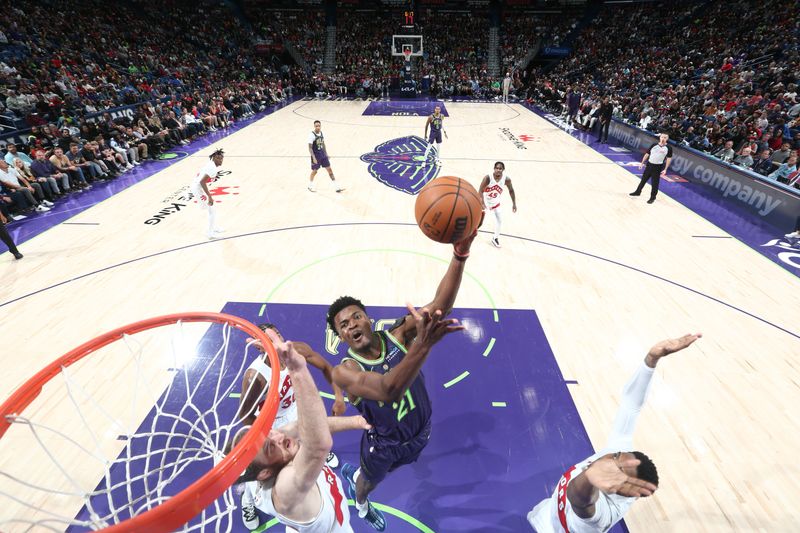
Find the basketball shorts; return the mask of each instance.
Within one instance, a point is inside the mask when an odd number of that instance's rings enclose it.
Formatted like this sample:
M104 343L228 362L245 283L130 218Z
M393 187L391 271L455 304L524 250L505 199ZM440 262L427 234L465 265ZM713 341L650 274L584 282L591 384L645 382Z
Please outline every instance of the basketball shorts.
M388 473L404 465L414 463L427 445L430 437L431 429L431 422L429 421L416 437L402 444L381 442L381 438L376 434L371 434L365 431L362 436L361 442L360 459L361 472L374 485L380 483Z
M311 166L312 170L317 170L321 167L325 168L329 168L331 166L328 158L325 154L321 156L316 156L317 163L315 164L311 159Z
M442 134L441 130L435 131L436 130L432 130L429 132L429 136L428 143L437 143L441 144L442 142Z

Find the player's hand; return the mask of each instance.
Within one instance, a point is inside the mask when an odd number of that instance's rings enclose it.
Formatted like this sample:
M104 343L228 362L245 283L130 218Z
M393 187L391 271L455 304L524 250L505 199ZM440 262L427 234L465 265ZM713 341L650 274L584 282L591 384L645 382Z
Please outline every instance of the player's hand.
M359 415L354 417L354 421L357 425L355 429L370 430L373 426L367 422L365 418L364 417Z
M664 170L659 174L663 177L665 177L667 175L667 171L665 170Z
M645 166L645 163L643 162L638 162L638 165L640 168Z
M209 195L207 201L207 205L209 206L213 206L214 202L214 201L213 197Z
M291 341L285 341L280 338L276 332L271 329L267 329L265 333L269 338L277 353L280 362L290 371L295 371L306 367L306 359L296 351Z
M421 343L430 348L447 334L465 329L457 319L444 319L441 310L436 310L432 315L428 309L423 307L418 312L411 303L407 303L407 307L412 318L416 323L416 336L415 343Z
M655 367L659 359L666 356L684 349L691 345L698 339L702 337L702 333L688 334L678 338L663 340L652 347L649 351L646 357L646 362L648 366Z
M346 411L346 405L342 397L337 397L334 402L331 411L332 416L339 416L343 415Z
M5 224L8 222L6 218L3 214L4 213L0 212L0 224Z
M641 463L638 459L617 460L609 456L600 459L592 464L584 472L587 480L595 487L606 494L616 494L627 497L644 497L652 495L658 488L653 484L637 478L628 476L622 469L628 467L635 467Z

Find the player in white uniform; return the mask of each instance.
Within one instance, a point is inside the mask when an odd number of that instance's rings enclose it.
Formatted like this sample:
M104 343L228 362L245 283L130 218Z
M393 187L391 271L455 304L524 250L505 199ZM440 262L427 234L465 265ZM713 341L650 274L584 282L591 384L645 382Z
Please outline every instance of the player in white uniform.
M196 175L191 184L190 189L199 204L207 209L209 218L207 235L209 239L214 239L219 237L223 230L216 225L216 209L214 206L214 200L208 188L207 183L211 180L216 177L224 158L224 153L222 149L218 149L209 156L210 161L204 165L202 169Z
M242 421L245 425L251 425L259 413L265 399L272 371L262 346L254 339L249 339L261 353L250 365L244 376L240 404L237 419ZM272 427L276 429L297 421L297 407L294 390L289 372L285 365L281 365L279 380L279 407ZM292 345L311 365L320 369L328 382L331 383L335 396L332 413L335 417L344 413L346 409L342 390L332 382L332 365L306 343L296 342ZM255 510L254 496L257 490L257 482L245 483L242 495L242 515L245 526L255 530L259 525L258 516ZM265 332L269 331L282 341L283 337L274 324L262 324L258 326ZM325 462L330 468L336 468L339 464L338 458L331 450Z
M504 103L508 103L508 98L511 85L512 82L511 73L507 72L505 77L502 82L502 100Z
M502 220L500 206L501 196L507 186L512 202L512 211L515 213L517 209L514 189L510 177L504 175L505 166L503 162L498 161L494 165L494 170L492 175L486 175L483 179L478 189L481 193L482 207L485 213L492 213L496 221L494 235L492 239L492 244L496 247L500 248L499 238Z
M347 429L366 429L370 427L362 417L327 418L321 398L307 367L306 359L295 348L291 342L285 342L271 330L267 329L266 334L270 336L281 362L293 384L297 413L297 421L271 430L261 449L239 479L238 483L254 483L253 502L257 508L276 517L290 531L301 533L352 533L346 496L340 481L332 469L324 463L332 445L331 433Z
M658 474L655 466L647 456L640 452L630 452L633 448L632 437L640 411L644 403L655 367L661 358L684 349L700 338L701 334L689 334L680 338L662 341L651 348L644 360L624 387L622 401L616 415L613 428L606 447L592 456L568 469L560 479L551 497L541 501L527 514L527 519L537 533L592 533L605 532L622 519L636 498L650 496L658 487Z

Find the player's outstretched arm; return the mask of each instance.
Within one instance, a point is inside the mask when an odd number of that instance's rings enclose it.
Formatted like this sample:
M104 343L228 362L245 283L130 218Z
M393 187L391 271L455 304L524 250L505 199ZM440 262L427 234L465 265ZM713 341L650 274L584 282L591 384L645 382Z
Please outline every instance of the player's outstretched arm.
M301 342L294 342L295 348L306 360L310 364L320 370L328 383L332 386L335 398L331 414L334 416L342 415L346 410L346 406L341 388L334 383L332 378L333 366L317 352L312 349L307 343Z
M290 517L295 516L314 516L319 509L310 509L306 496L314 488L327 456L332 446L332 440L323 403L303 357L296 351L291 342L282 342L275 336L272 340L279 357L286 367L292 380L297 404L298 418L297 425L300 447L291 464L282 470L276 479L273 494L273 502L280 513Z
M360 415L343 417L339 416L333 417L328 417L328 428L332 434L352 430L368 430L373 427ZM280 431L288 436L292 438L299 438L297 422L292 422L281 427Z
M477 235L477 228L470 236L454 244L454 253L447 270L438 287L434 299L423 308L435 311L441 311L442 316L447 316L451 311L461 285L466 260L469 256L471 244ZM390 332L395 336L400 338L405 346L412 346L418 334L415 320L406 320Z
M623 389L619 408L616 414L606 447L618 449L633 449L632 438L639 415L644 404L653 374L658 361L664 357L682 350L689 346L703 335L698 333L685 335L679 338L665 340L658 343L651 348L645 358L643 364L638 365L634 373L626 383Z
M595 513L595 505L601 491L608 494L616 494L628 497L644 497L652 495L657 488L654 484L629 476L622 469L636 467L641 463L638 459L617 459L612 456L605 456L595 462L570 482L567 488L567 497L576 515L582 518L592 518Z
M334 368L333 377L334 381L351 396L386 402L395 402L403 395L417 376L432 347L447 334L464 329L456 319L444 319L441 312L437 310L432 316L425 307L418 311L408 303L409 312L414 319L417 338L401 362L390 372L383 374L355 370L342 364Z
M268 387L268 385L264 379L260 377L255 370L249 369L245 373L242 384L242 390L239 408L236 419L245 425L252 425L256 419L255 411L259 400Z

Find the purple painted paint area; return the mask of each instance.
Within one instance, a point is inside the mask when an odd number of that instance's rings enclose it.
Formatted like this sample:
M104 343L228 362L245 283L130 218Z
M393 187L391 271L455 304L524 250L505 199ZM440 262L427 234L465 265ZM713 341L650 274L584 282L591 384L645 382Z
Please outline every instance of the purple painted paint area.
M500 321L495 323L491 309L456 309L453 314L469 326L469 332L448 337L437 346L423 368L433 407L433 430L431 440L418 462L392 472L373 494L373 500L409 514L434 531L497 532L530 532L525 515L538 501L550 495L562 472L594 452L535 312L515 310L499 310ZM338 346L338 356L325 352L325 305L267 304L265 316L259 317L260 303L228 303L223 310L257 323L269 321L277 324L286 338L305 341L335 365L345 348ZM343 462L358 463L360 431L335 435L334 449ZM244 353L242 346L232 346L233 358L225 369L212 368L211 378L223 371L226 380L239 384L237 357ZM216 346L203 340L189 372L203 372ZM210 461L189 467L178 477L177 486L184 486L211 466ZM373 307L368 310L374 319L393 319L406 313L402 307ZM402 533L419 531L415 527L387 513L390 531ZM230 398L216 411L225 419L236 411L239 399ZM174 409L181 408L180 372L170 393L175 395ZM367 533L373 530L351 512L354 531ZM318 371L311 369L321 391L332 392ZM245 531L236 510L232 530ZM470 374L448 387L443 386L466 371ZM492 338L497 339L487 356L482 356ZM611 531L628 532L623 523ZM505 407L492 407L492 402L505 402ZM122 500L128 496L121 492L114 495ZM347 414L355 414L356 410L349 406ZM332 401L325 399L327 409ZM150 417L142 426L149 426Z
M676 177L661 180L659 190L734 237L795 275L800 277L800 241L786 239L784 235L795 228L777 228L733 202L726 201L711 189ZM640 179L642 169L633 163L641 161L641 155L630 152L615 152L609 148L622 146L613 141L608 144L599 144L597 135L579 130L564 131L626 169ZM563 124L553 120L554 117L529 104L522 104L529 110L548 121L563 128ZM636 182L631 182L631 191L621 191L621 193L631 192L635 187ZM642 199L642 203L649 190L647 184Z
M227 130L209 133L187 145L175 147L165 152L175 154L174 158L146 162L113 180L106 182L95 182L90 190L83 192L76 192L58 201L49 212L26 215L26 219L10 223L7 227L17 245L32 238L141 181L163 170L175 162L220 141L229 135L249 125L255 121L284 107L296 100L295 98L283 104L271 106L253 117L238 121L231 126ZM6 251L5 245L0 244L0 249Z
M362 114L363 115L394 116L427 116L433 113L436 106L440 106L442 115L449 116L444 103L436 100L384 100L380 101L371 101Z

